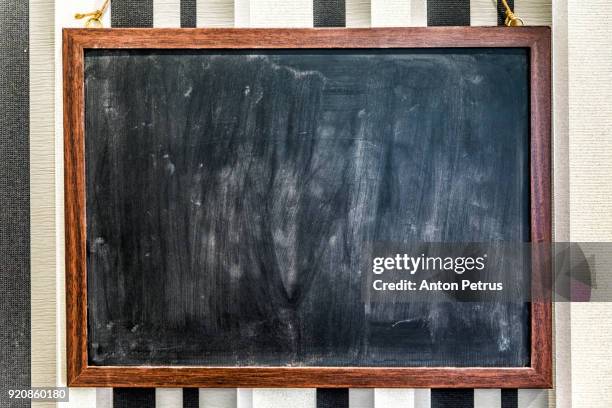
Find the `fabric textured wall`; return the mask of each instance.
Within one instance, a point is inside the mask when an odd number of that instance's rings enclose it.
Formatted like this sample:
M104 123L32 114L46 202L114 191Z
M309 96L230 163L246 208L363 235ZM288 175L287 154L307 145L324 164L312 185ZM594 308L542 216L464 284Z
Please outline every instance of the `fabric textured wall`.
M28 0L8 0L0 3L0 273L0 407L29 407L28 401L12 401L7 398L8 389L28 387L30 382L30 270L29 151L29 77Z
M568 5L568 21L569 117L569 210L571 215L569 230L571 240L579 242L608 242L612 241L612 150L612 107L610 103L612 96L612 59L610 51L612 32L612 26L602 16L609 14L610 2L603 0L592 0L587 3L576 0L569 0ZM572 371L571 375L572 407L584 408L588 407L601 408L612 406L612 348L609 343L612 336L612 308L610 302L602 303L577 303L571 305L571 317Z
M144 19L133 24L148 24L153 21L174 22L183 26L247 26L252 25L273 27L288 26L311 26L317 22L314 13L315 1L292 0L288 15L284 7L275 7L275 2L264 0L182 0L177 8L155 6L159 1L134 1L135 7L122 10L121 0L115 0L105 20L110 20L110 14L131 20L142 11ZM227 400L227 394L210 392L199 398L201 394L190 390L182 390L183 406L195 406L196 393L200 405L206 400L206 406L258 408L266 406L284 406L288 404L313 408L319 402L329 401L331 393L324 391L319 393L321 398L311 390L240 390L233 391L234 399ZM423 0L408 0L404 2L373 0L346 0L346 26L393 25L417 26L426 24L428 3ZM348 390L349 407L428 407L440 400L428 390L353 390ZM61 202L62 198L61 129L61 82L56 81L56 130L57 158L40 156L42 161L56 168L57 215L50 210L40 207L55 224L54 232L59 238L57 246L58 282L58 319L63 319L63 295L62 286L63 276L61 255L62 219ZM99 408L112 406L112 392L108 389L71 389L71 402L62 406ZM58 61L60 26L77 26L81 24L72 19L73 12L91 10L100 4L101 0L88 0L56 8L56 64ZM517 10L528 24L550 22L550 1L538 0L515 0ZM497 25L497 13L495 3L483 0L473 0L468 3L470 17L468 23L474 25ZM543 407L546 403L546 391L521 390L510 398L510 403L520 407ZM494 407L503 400L504 393L500 390L475 390L473 404L477 407ZM175 390L153 390L154 399L158 406L178 406ZM63 324L57 331L59 339L57 362L61 375L65 377L63 346ZM47 299L55 304L56 295L54 291ZM45 335L53 339L57 333L48 331ZM39 175L45 171L42 165L37 171ZM10 17L14 19L15 13L9 10ZM195 16L187 11L195 8ZM347 399L342 391L342 401Z

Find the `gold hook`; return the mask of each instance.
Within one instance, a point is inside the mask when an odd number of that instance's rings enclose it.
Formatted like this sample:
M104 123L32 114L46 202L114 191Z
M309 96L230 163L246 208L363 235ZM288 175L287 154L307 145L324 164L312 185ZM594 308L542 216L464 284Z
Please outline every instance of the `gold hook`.
M101 8L92 12L86 13L76 13L74 17L76 19L81 19L87 17L91 17L86 21L85 26L88 28L102 28L103 26L101 19L105 12L109 4L110 0L105 0Z
M503 5L505 9L505 25L509 27L516 26L523 26L525 25L523 20L519 17L515 15L509 6L506 0L501 0Z

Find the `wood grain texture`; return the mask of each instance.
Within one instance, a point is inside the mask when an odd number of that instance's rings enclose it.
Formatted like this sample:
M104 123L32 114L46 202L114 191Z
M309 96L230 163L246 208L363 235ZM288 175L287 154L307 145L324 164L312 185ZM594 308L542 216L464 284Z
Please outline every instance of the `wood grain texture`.
M67 310L68 316L69 382L74 385L213 386L307 386L334 387L383 385L389 387L413 386L464 387L544 387L550 385L550 304L533 304L532 366L527 368L486 369L478 368L355 368L287 367L281 368L259 367L230 368L176 367L97 367L88 365L85 331L86 320L85 213L83 143L84 130L83 103L83 49L90 48L325 48L352 47L356 48L485 46L496 47L531 47L532 67L532 240L550 239L550 188L549 184L550 154L549 136L541 132L550 131L549 59L548 30L535 28L517 29L511 36L499 29L447 29L321 30L107 30L73 30L64 32L65 125L66 133L65 153L66 177ZM535 268L536 277L543 272Z

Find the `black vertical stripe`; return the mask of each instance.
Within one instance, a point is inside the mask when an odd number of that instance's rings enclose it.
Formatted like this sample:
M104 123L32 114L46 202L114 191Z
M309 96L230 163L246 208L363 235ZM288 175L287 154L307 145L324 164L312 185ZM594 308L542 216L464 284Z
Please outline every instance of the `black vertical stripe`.
M427 0L427 16L428 26L470 26L470 0Z
M501 0L498 0L497 4L498 20L498 25L503 26L501 25L505 25L505 10L506 10ZM507 2L510 8L514 11L514 0L507 0Z
M345 0L313 0L313 21L315 27L344 27L346 23Z
M427 18L428 26L469 26L471 23L470 8L470 0L427 0ZM461 390L453 389L431 389L431 408L474 408L474 389Z
M111 27L153 27L153 0L113 0L111 6ZM113 391L113 408L155 408L155 388L115 388Z
M153 0L113 0L111 6L111 27L153 27Z
M346 11L345 0L313 0L313 21L314 27L346 27ZM317 389L316 400L317 408L348 408L349 392L346 387L341 389Z
M113 391L113 408L155 408L155 388L115 388Z
M346 11L345 0L313 0L313 23L315 27L346 27ZM348 408L349 392L347 388L339 389L317 389L317 393L316 398L317 408Z
M518 408L518 389L502 389L501 394L501 408Z
M183 388L183 408L199 408L199 388Z
M316 408L349 408L349 393L348 389L344 388L338 389L317 389Z
M29 388L30 384L31 333L30 310L30 241L29 132L29 0L6 0L0 6L0 406L30 407L29 399L8 399L7 390Z
M192 28L196 27L196 12L197 8L196 4L196 0L181 0L180 5L180 13L181 27L186 28Z
M346 26L346 15L345 0L313 0L313 23L315 27L342 27ZM348 389L317 389L317 408L348 408Z
M474 393L473 389L431 389L431 408L474 408Z

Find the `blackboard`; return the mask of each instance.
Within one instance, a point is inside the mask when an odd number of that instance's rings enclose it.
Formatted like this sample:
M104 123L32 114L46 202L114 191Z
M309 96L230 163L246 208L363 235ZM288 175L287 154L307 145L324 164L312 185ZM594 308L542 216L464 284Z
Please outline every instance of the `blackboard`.
M529 47L453 47L426 49L417 47L328 49L313 47L302 49L85 49L83 60L84 162L87 366L302 367L443 367L528 369L532 364L532 307L526 302L371 303L362 294L364 248L370 242L529 242L533 236L532 191L532 60Z

